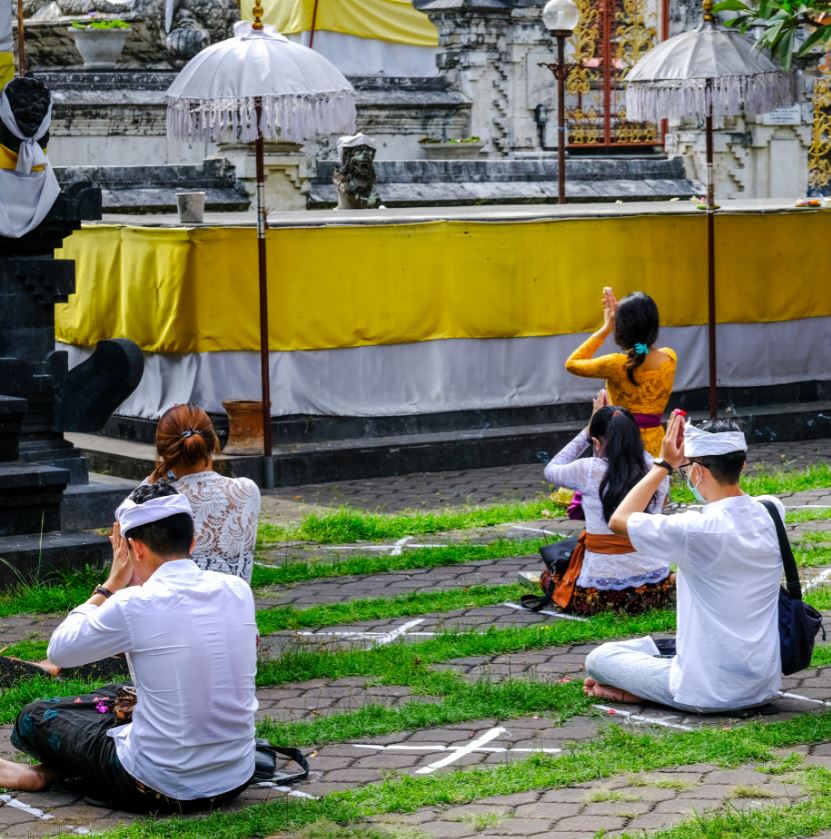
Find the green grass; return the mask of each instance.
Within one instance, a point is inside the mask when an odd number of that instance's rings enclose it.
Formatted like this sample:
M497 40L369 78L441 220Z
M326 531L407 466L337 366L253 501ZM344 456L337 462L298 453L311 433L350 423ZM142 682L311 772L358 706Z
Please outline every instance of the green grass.
M772 761L772 749L821 742L831 739L831 713L816 715L803 714L785 722L752 723L728 730L707 729L679 734L648 734L632 732L611 724L600 737L561 755L533 755L527 759L483 768L462 770L431 777L398 776L379 783L366 784L313 801L281 800L251 807L239 813L215 813L200 819L172 819L164 822L145 820L102 834L110 839L136 839L147 836L184 838L209 836L221 839L286 833L325 819L337 824L356 824L367 818L394 813L409 813L428 807L464 804L494 796L510 795L534 789L560 788L632 772L645 772L700 763L735 766L752 761ZM831 795L815 799L822 802L822 818L814 818L812 834L831 824ZM673 837L688 839L690 833L677 833ZM753 834L724 834L749 839Z
M460 658L490 656L521 652L528 650L599 641L631 635L641 635L671 631L675 623L675 613L667 611L653 611L642 615L629 617L611 613L596 616L585 622L555 620L549 623L501 628L493 627L483 633L445 633L421 642L391 644L366 650L288 652L277 659L260 663L257 679L261 687L320 678L373 677L386 684L413 686L419 683L428 666Z
M270 585L288 585L331 577L385 573L403 570L450 566L467 562L535 554L542 545L559 540L560 536L543 539L501 539L485 544L451 544L446 547L409 549L396 556L384 555L354 556L335 561L288 562L284 564L267 567L260 565L254 567L252 582L253 588Z
M314 628L376 620L387 619L495 605L507 600L516 599L528 590L524 586L513 584L501 586L481 585L443 591L406 594L388 598L363 599L319 606L299 610L292 607L279 607L264 609L257 612L257 624L262 635L289 629Z
M776 807L761 807L743 811L727 808L701 815L670 828L650 834L650 839L781 839L812 836L831 827L831 772L824 767L811 767L803 772L805 785L814 795L807 801ZM636 839L635 835L624 833L621 839Z
M324 515L312 514L305 517L297 528L286 529L272 524L261 524L258 530L258 539L260 546L271 542L294 541L307 541L325 544L343 544L366 541L375 541L496 525L519 521L537 520L548 517L565 515L564 508L546 498L537 501L451 509L435 512L409 512L397 514L369 513L345 507Z
M366 705L350 713L333 715L314 720L285 723L265 719L257 725L258 736L265 737L278 744L292 746L316 746L390 734L402 731L422 729L485 719L506 720L532 714L546 714L545 725L559 724L588 710L592 701L582 693L581 684L548 684L518 680L506 680L497 684L484 681L470 684L457 677L449 682L454 686L438 701L406 701L396 707Z

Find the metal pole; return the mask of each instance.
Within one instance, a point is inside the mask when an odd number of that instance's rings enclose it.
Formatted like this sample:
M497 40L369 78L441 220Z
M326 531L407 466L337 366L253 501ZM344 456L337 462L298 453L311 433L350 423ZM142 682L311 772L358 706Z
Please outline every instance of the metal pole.
M565 54L565 33L554 32L557 43L557 69L556 73L558 97L558 203L562 204L566 203L565 188L565 163L566 141L565 106L565 81L566 77Z
M260 343L262 415L263 423L263 487L274 488L274 474L272 454L271 408L270 391L268 292L266 248L266 217L265 194L264 142L261 127L262 103L260 97L255 97L255 111L258 131L255 146L257 206L257 230L259 285Z
M25 74L25 36L24 23L23 0L17 0L17 25L18 23L17 36L18 66L18 76L22 78Z
M706 142L707 200L707 219L708 329L709 379L709 414L711 419L715 419L718 414L716 321L716 306L715 227L714 223L715 213L713 163L713 129L711 93L711 83L708 79L707 90L709 101L705 127Z

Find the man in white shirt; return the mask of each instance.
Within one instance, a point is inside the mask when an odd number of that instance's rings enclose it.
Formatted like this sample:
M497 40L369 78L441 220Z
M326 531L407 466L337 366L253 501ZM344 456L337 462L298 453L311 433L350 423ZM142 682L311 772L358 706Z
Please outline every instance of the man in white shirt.
M609 520L610 529L628 537L637 550L655 556L668 556L677 566L677 654L663 657L651 637L603 644L587 656L585 693L611 701L638 702L645 700L699 713L741 709L763 704L775 696L782 685L778 627L778 594L783 565L774 521L763 505L740 490L738 477L744 467L747 447L744 436L732 420L715 420L702 429L684 425L682 416L676 412L670 421L660 455L646 476L632 489ZM693 491L705 505L702 511L669 516L642 513L661 481L678 467ZM771 498L782 517L785 510L777 499Z
M141 486L118 508L112 536L113 560L109 577L86 602L73 610L51 636L48 658L59 667L76 666L125 652L138 697L130 721L125 724L116 699L118 686L108 686L95 694L31 703L20 712L11 738L15 746L43 762L29 767L0 759L0 786L39 791L58 778L80 779L82 792L121 808L148 811L188 811L213 806L235 798L251 781L255 760L254 718L257 633L253 597L249 586L237 577L199 569L188 556L194 542L192 512L188 500L165 483ZM142 585L128 586L134 573Z

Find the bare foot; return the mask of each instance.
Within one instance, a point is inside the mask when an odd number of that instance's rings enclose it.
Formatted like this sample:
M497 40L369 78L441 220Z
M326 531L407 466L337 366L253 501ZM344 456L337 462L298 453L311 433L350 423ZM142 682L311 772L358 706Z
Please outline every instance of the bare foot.
M46 671L50 676L57 677L61 672L61 668L57 666L47 659L40 661L34 663L39 667Z
M61 777L61 773L48 769L43 764L36 765L20 764L0 758L0 786L25 791L40 791Z
M6 656L7 659L32 668L38 668L44 671L45 674L54 677L59 675L62 670L47 659L38 662L34 662L11 656Z
M601 684L591 677L587 677L584 681L584 693L589 696L615 702L638 704L644 701L642 698L618 688Z

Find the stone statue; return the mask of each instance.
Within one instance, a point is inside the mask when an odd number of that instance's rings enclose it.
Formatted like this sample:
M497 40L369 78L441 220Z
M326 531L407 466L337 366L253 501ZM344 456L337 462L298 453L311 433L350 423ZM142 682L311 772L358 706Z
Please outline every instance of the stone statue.
M362 133L338 138L338 149L341 159L341 164L334 172L333 179L338 195L338 209L373 209L379 207L380 199L377 193L373 192L376 176L373 163L376 151L376 144L372 139Z
M51 98L50 91L40 81L30 77L16 77L10 81L5 89L6 95L18 126L23 134L30 137L36 132L48 110ZM17 154L21 141L8 128L4 123L0 120L0 144ZM36 142L45 150L49 139L48 131Z

